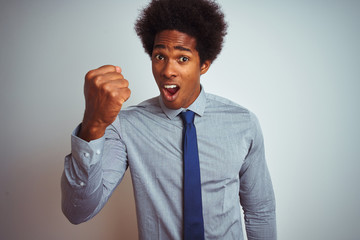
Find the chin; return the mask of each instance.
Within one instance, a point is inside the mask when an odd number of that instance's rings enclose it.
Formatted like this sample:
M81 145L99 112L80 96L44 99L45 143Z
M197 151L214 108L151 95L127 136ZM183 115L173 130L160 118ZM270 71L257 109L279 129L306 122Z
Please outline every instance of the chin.
M167 108L175 110L180 108L183 107L179 104L171 103L165 103L164 101L164 103Z
M172 109L174 110L178 109L182 107L183 106L175 101L170 101L172 102L166 101L165 102L164 98L162 99L164 104L168 109Z

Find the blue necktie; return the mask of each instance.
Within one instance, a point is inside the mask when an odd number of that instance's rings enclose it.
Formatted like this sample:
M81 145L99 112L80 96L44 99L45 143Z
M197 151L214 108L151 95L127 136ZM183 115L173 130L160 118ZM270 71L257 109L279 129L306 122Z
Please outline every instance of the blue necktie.
M198 156L197 139L195 126L193 122L194 120L194 112L190 111L180 113L184 123L183 153L184 167L184 229L184 240L199 240L204 239L204 228L202 210L201 185L200 176L199 158Z

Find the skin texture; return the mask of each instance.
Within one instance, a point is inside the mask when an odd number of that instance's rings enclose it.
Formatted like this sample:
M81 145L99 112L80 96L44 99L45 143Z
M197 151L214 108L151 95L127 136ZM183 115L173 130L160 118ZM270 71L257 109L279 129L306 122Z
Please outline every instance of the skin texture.
M196 49L196 39L190 35L174 30L165 30L158 33L155 38L152 59L152 71L163 101L168 108L173 109L186 108L194 102L200 93L200 76L208 71L211 61L205 61L201 65L199 55ZM106 65L96 69L92 70L87 73L85 77L84 91L86 106L84 116L78 136L84 140L89 141L100 138L104 135L106 129L116 118L123 104L130 96L131 92L128 87L129 83L122 75L120 66ZM169 85L177 87L169 91L164 87Z
M200 76L207 72L211 64L211 61L204 61L204 63L200 65L200 58L196 48L196 39L184 33L174 30L164 30L156 35L154 45L152 56L152 69L155 80L157 84L163 101L166 107L173 109L186 108L192 104L195 101L199 94L201 89L200 84ZM176 85L177 92L174 95L168 92L165 87L167 85Z
M92 70L87 73L85 77L84 91L86 107L81 127L78 136L84 140L89 141L100 138L104 135L106 127L110 125L116 118L123 104L130 96L131 92L128 87L129 83L123 76L121 73L121 68L117 66L106 65L96 69Z

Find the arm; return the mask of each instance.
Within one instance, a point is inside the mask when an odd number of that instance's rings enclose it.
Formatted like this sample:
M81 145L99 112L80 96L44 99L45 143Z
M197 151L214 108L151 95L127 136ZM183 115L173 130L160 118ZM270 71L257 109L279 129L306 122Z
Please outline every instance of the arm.
M116 129L112 125L107 128L104 137L93 141L87 142L79 138L75 135L77 131L76 129L72 136L72 153L65 157L65 164L61 182L62 194L62 209L64 214L72 224L78 224L87 221L97 214L103 207L123 177L128 165L126 158L126 149Z
M263 138L259 124L255 116L251 115L254 119L253 136L248 154L240 171L240 201L244 211L245 224L246 228L247 236L249 240L257 239L275 240L277 236L276 227L275 200L272 184L265 158Z
M64 170L61 183L62 191L62 210L71 223L77 224L87 220L94 216L102 208L117 185L121 180L127 167L126 154L126 150L118 132L111 124L116 120L123 103L130 97L130 91L128 87L128 82L121 73L120 67L110 65L106 65L94 70L89 71L85 77L84 93L85 97L86 107L83 120L81 126L72 134L72 151L70 155L66 156Z

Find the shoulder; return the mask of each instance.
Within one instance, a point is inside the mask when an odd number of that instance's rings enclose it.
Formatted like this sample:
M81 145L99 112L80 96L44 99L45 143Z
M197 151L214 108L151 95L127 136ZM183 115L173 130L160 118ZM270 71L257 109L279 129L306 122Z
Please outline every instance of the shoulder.
M258 139L262 134L260 125L257 116L253 112L239 104L226 98L211 94L206 93L206 98L207 100L204 115L206 121L210 123L212 128L215 128L221 131L227 132L229 134L239 134L239 136L246 136L247 139Z
M241 114L250 118L253 113L248 109L239 104L228 99L220 96L208 93L206 93L206 100L207 98L206 108L207 110L212 111L223 113L226 113Z
M122 135L126 132L146 126L148 126L150 121L157 120L160 118L163 118L163 113L161 109L158 97L155 97L144 101L136 105L127 107L122 109L119 113L116 119L111 125Z
M223 97L214 94L206 93L206 99L207 99L205 112L210 116L214 116L214 115L218 116L220 115L227 118L230 121L234 123L245 124L252 128L259 128L259 122L257 116L251 111L247 108L233 101Z
M121 119L128 118L137 117L141 115L158 115L162 113L158 97L154 97L144 101L136 105L127 107L127 108L121 110L119 114L119 118Z
M159 97L155 97L144 101L136 105L127 107L121 110L118 115L118 123L124 127L130 127L132 126L137 127L140 125L145 125L147 126L151 124L151 122L158 122L168 118L167 117L162 110L159 100Z

